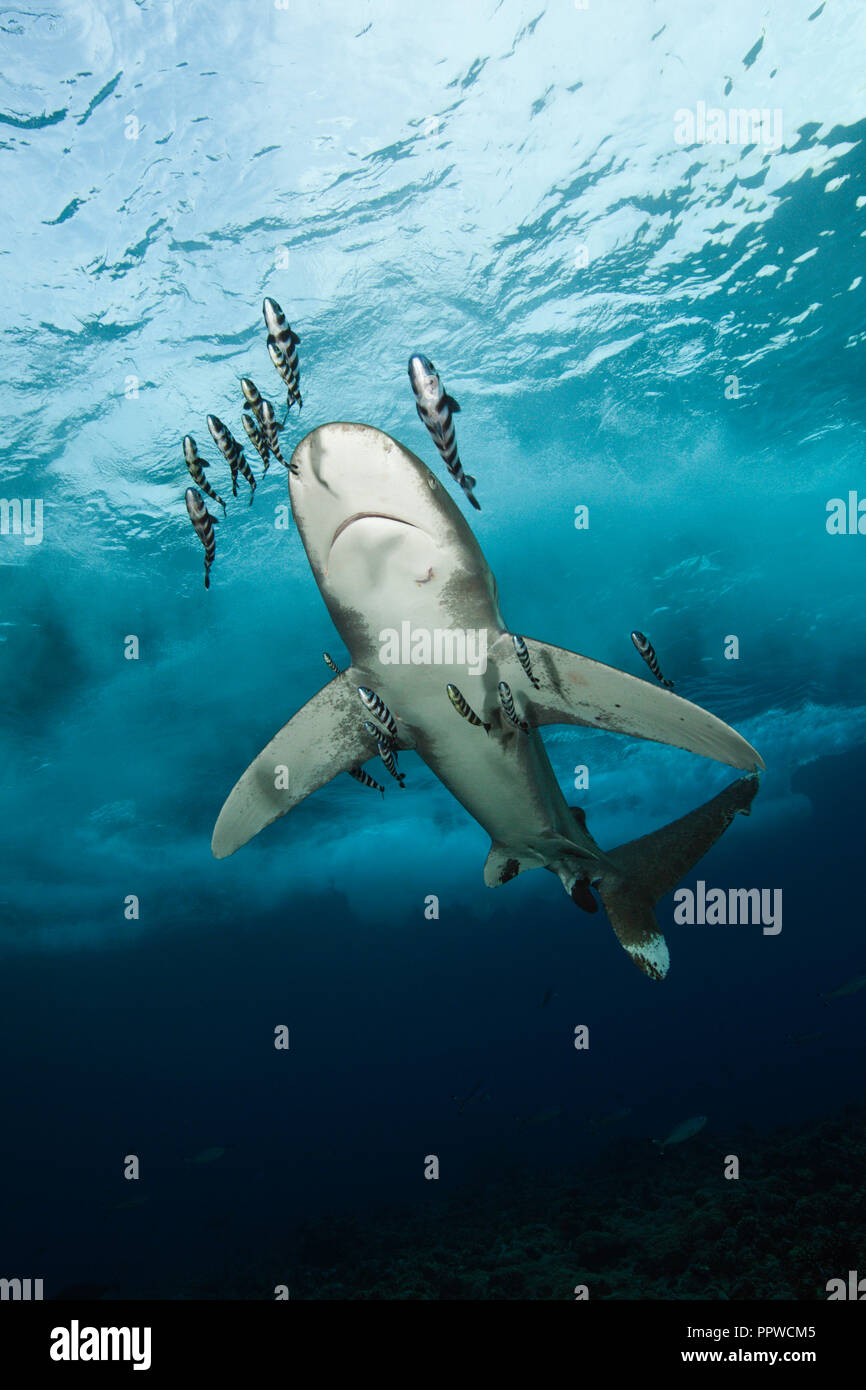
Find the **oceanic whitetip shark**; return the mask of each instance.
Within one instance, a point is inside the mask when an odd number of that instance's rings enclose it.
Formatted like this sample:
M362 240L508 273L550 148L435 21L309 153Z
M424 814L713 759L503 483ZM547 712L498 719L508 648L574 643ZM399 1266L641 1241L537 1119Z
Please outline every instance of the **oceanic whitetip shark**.
M556 874L575 903L591 912L598 909L589 885L597 889L615 933L638 967L654 980L668 973L668 949L654 917L654 904L680 881L740 812L748 813L764 762L746 740L715 716L659 686L545 642L526 639L529 673L521 662L499 608L496 582L463 513L422 461L386 433L362 424L332 423L313 430L295 448L288 480L292 511L319 589L351 657L351 666L328 683L275 735L238 781L219 814L211 842L215 857L225 858L332 778L378 756L358 688L374 691L396 721L395 749L413 749L492 838L483 878L488 886L504 884L523 871L543 866ZM610 851L602 851L587 830L584 811L566 804L537 728L561 723L591 726L682 748L749 772L702 806L662 829ZM410 622L412 631L487 632L487 662L484 674L468 675L466 664L383 664L382 634ZM449 682L457 686L489 732L459 715L447 693ZM521 730L505 716L498 686L509 685Z

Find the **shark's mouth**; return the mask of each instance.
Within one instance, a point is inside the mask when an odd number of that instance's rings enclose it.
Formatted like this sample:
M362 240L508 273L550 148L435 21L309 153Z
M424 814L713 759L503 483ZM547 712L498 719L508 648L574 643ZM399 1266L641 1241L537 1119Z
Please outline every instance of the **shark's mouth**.
M329 554L339 537L351 526L355 523L362 520L375 519L387 520L421 532L420 528L402 518L383 513L368 512L353 514L340 523L333 536L329 550Z

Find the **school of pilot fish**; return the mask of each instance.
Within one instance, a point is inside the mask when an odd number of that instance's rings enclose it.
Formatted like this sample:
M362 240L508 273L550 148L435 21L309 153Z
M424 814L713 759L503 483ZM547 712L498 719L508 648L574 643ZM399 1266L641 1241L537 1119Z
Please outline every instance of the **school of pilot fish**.
M285 414L279 423L272 403L248 375L240 378L242 427L249 444L263 466L258 483L241 443L216 413L208 413L206 422L212 441L228 466L232 496L237 499L239 477L248 484L250 507L259 482L265 478L272 458L290 472L294 467L281 450L279 436L287 427L292 406L302 407L298 350L301 339L288 322L280 305L271 297L265 297L262 305L268 356L287 392ZM450 475L475 510L482 510L475 496L476 479L464 471L456 444L454 417L461 410L456 400L444 389L439 373L428 356L415 352L409 357L408 372L418 416L428 431ZM204 472L213 462L199 454L194 435L185 434L181 443L185 464L195 486L186 488L185 501L188 517L205 551L204 585L209 590L211 570L216 558L216 525L221 519L208 510L205 496L213 500L226 516L226 504ZM395 741L398 732L392 714L375 691L359 687L360 700L377 722L365 721L366 730L377 745L382 764L401 789L405 784L405 774L398 770ZM632 632L631 641L658 681L669 689L673 684L662 676L654 648L642 633ZM503 717L520 733L529 734L529 726L517 713L510 687L503 680L498 687ZM446 691L456 712L470 723L490 731L491 726L480 719L457 686L449 685ZM516 657L534 688L539 688L524 639L515 633L512 638ZM385 788L360 767L349 774L363 785L384 794ZM323 658L333 672L340 671L327 652ZM432 571L417 583L422 584L432 577Z

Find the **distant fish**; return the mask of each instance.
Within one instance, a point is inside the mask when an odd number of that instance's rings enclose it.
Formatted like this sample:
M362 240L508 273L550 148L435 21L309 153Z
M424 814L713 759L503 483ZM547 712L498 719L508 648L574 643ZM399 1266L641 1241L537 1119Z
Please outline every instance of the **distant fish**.
M186 435L183 440L183 449L186 465L193 480L204 493L221 506L225 515L226 505L222 498L212 489L204 474L204 467L209 466L205 460L198 454L195 439L190 435Z
M519 1121L518 1134L525 1128L542 1126L562 1116L563 1112L562 1108L557 1106L526 1116L514 1116Z
M490 1093L483 1091L483 1082L478 1082L473 1087L463 1098L456 1095L451 1095L451 1100L457 1103L457 1113L461 1114L469 1105L491 1100Z
M362 784L370 788L378 790L384 798L385 788L380 784L362 768L358 767L359 768L349 769L349 775Z
M856 994L866 986L866 972L854 977L831 991L818 995L824 1000L825 1006L829 1004L832 1000Z
M186 1160L188 1163L200 1165L212 1163L224 1156L227 1150L224 1146L212 1146L201 1151L191 1158Z
M135 1209L142 1206L148 1202L148 1197L143 1195L133 1197L114 1204L113 1210L122 1211Z
M507 721L514 727L525 734L529 734L529 726L527 722L519 718L515 709L511 690L506 682L500 681L498 687L500 702Z
M543 999L538 1007L540 1008L544 1008L548 1006L555 996L555 990L551 987L546 989Z
M215 558L215 535L213 527L220 520L209 513L200 492L195 488L191 487L186 490L185 497L187 511L194 528L205 549L205 589L209 588L210 581L209 576L211 567Z
M827 1035L822 1031L803 1031L799 1032L791 1032L786 1035L787 1040L793 1043L802 1045L814 1043L823 1039Z
M707 1122L707 1116L698 1116L682 1121L677 1125L663 1141L656 1140L652 1141L659 1149L662 1154L666 1147L684 1142L697 1134L703 1129Z
M587 1122L586 1128L590 1133L594 1133L601 1129L606 1128L628 1117L632 1112L631 1106L623 1106L607 1114L594 1117Z
M364 705L387 730L394 740L398 738L398 728L395 720L391 712L383 700L372 690L366 687L358 687L358 694Z
M293 472L297 473L297 467L287 463L280 450L278 435L278 427L272 406L269 400L264 399L262 403L262 427L265 439L270 451L278 461Z
M450 474L466 493L469 501L477 510L481 508L473 493L476 483L475 478L465 474L459 458L455 439L453 417L460 409L456 401L446 393L434 366L428 358L421 354L415 354L409 359L408 372L416 403L417 414L427 428Z
M233 496L237 497L237 479L239 471L251 484L251 492L250 503L255 489L255 483L239 444L219 418L208 414L207 421L208 428L215 443L228 462L231 474Z
M399 772L394 751L394 746L388 738L368 720L364 724L365 729L372 738L376 741L380 757L389 774L396 780L403 790L405 783L405 774Z
M328 652L323 652L323 658L326 665L337 675L342 674L341 669L334 661Z
M664 678L660 669L655 650L647 637L642 632L635 631L631 632L631 639L637 651L649 667L652 673L665 689L673 689L673 682Z
M512 634L512 640L516 654L521 666L528 678L530 682L535 689L540 689L540 684L533 672L530 656L523 638L516 634Z
M271 298L266 297L263 302L263 312L268 333L267 345L273 363L288 389L289 405L296 401L300 409L302 405L299 382L300 376L297 351L300 340L288 323L278 303Z
M250 378L242 378L240 383L244 399L244 409L251 411L260 425L262 424L262 414L263 398L256 385Z
M489 735L491 725L485 722L476 714L458 688L452 683L448 683L447 688L448 696L453 706L461 716L467 720L471 725L483 727Z
M243 412L242 417L243 426L252 444L262 461L263 465L263 477L269 466L269 446L257 422L250 413Z

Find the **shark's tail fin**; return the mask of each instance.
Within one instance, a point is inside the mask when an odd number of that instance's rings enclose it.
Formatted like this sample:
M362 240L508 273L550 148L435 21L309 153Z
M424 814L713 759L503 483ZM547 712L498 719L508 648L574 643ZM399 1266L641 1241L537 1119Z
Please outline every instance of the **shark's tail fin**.
M757 775L752 774L734 782L710 801L659 830L630 842L604 854L600 873L592 878L618 939L639 968L652 979L664 979L669 967L668 947L655 919L654 905L677 884L723 833L737 813L748 814L759 784Z

